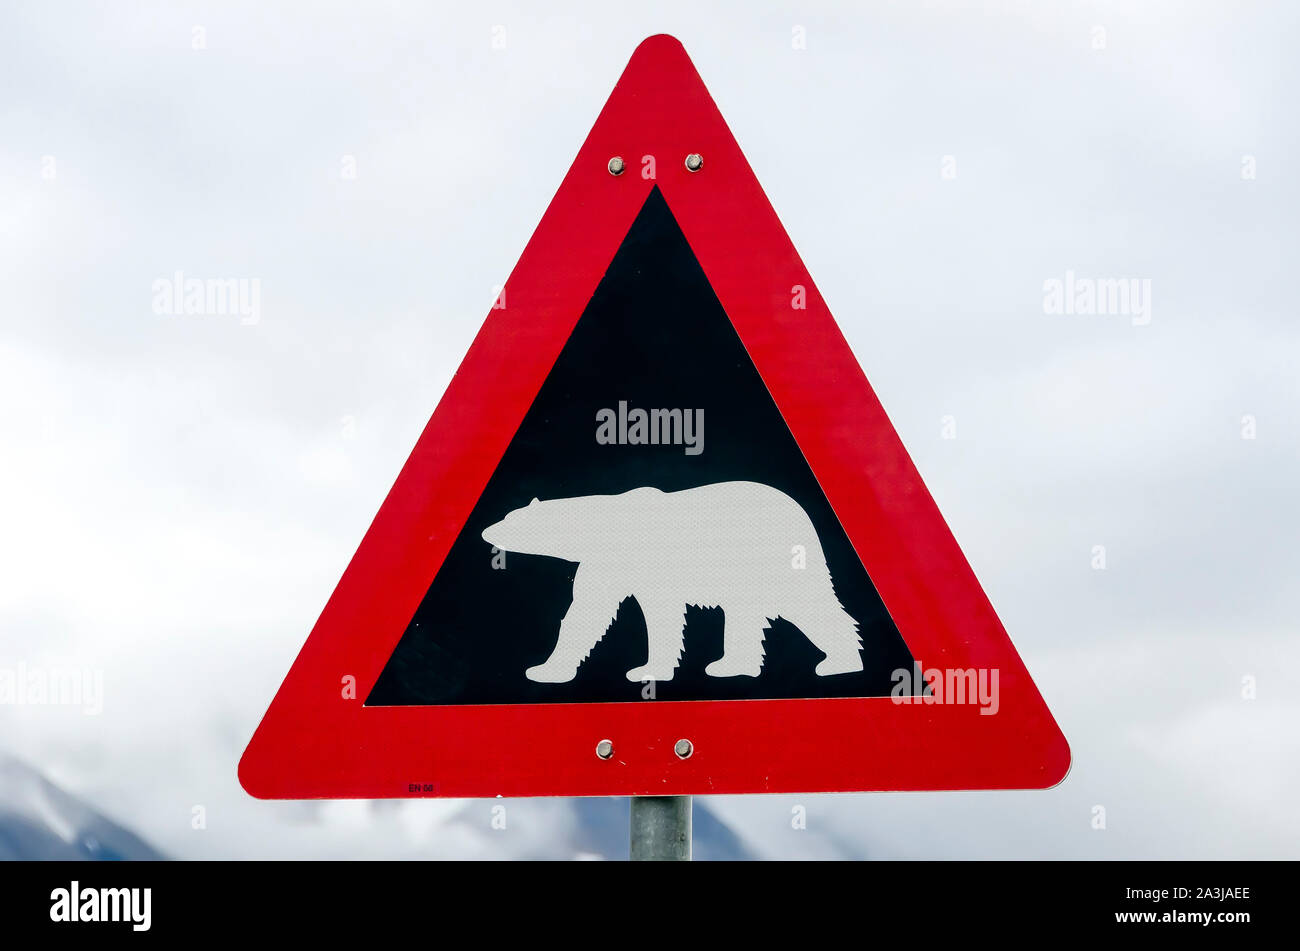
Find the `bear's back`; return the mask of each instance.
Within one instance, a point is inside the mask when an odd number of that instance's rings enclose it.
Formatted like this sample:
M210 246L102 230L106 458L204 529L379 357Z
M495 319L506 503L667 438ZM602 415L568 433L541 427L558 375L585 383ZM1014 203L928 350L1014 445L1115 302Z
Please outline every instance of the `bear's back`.
M814 546L820 551L815 531L808 516L793 499L776 489L760 483L738 481L713 484L662 494L661 525L669 532L675 531L698 552L721 557L762 559L777 551L784 562L792 545ZM652 535L664 534L663 530L653 530Z

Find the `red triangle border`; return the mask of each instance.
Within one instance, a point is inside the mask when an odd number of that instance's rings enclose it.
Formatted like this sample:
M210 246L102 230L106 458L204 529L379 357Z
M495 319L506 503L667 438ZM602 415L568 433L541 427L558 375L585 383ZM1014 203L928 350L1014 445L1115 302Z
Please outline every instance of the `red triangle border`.
M661 34L639 45L505 286L506 308L491 311L242 757L238 777L248 793L263 798L352 798L749 793L1049 787L1064 778L1070 766L1070 749L713 101L678 40ZM368 708L362 704L395 647L653 185L658 186L914 656L928 667L999 670L999 712L985 716L975 704L897 704L890 698ZM605 169L614 154L626 158L628 171L616 178ZM656 180L640 177L642 155L656 156ZM612 739L616 754L606 762L593 752L599 740ZM691 739L695 753L683 761L672 750L679 738ZM792 286L806 287L806 310L791 309ZM704 155L704 169L692 174L683 163L690 151ZM355 677L355 692L344 696L347 676Z

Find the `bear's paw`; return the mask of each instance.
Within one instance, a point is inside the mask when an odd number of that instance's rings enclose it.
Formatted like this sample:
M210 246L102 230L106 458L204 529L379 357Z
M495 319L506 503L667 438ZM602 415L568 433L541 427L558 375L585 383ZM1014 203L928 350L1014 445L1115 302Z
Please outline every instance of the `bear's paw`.
M576 668L563 664L549 662L528 668L525 673L526 677L530 680L541 683L561 683L570 681L576 676Z

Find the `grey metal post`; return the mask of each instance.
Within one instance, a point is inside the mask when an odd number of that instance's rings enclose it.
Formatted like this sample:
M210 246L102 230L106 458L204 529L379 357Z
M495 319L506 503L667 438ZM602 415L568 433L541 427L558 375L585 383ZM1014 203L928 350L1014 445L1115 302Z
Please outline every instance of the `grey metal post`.
M692 840L692 796L639 796L631 798L630 829L630 857L632 861L647 860L691 861Z

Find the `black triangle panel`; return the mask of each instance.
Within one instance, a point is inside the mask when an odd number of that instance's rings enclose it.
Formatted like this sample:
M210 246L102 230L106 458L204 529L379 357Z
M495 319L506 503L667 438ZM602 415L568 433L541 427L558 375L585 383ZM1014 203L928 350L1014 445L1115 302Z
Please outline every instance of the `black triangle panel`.
M616 494L649 485L668 493L728 481L758 482L780 490L801 505L816 529L839 601L860 627L862 671L819 677L813 670L824 655L790 621L777 617L764 633L765 659L759 676L711 677L704 668L722 655L724 608L687 605L684 650L672 679L654 684L656 700L744 699L890 695L894 670L911 668L914 661L657 187L649 196L366 702L368 706L643 701L643 685L629 681L625 673L647 661L647 635L640 605L632 596L623 601L612 624L570 682L534 683L524 671L547 660L555 646L561 620L571 605L576 564L553 557L507 553L503 558L482 538L483 530L533 500ZM617 408L622 400L630 408L702 409L705 426L699 454L689 454L684 445L601 444L596 437L598 411Z

